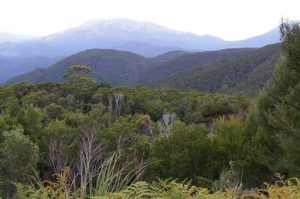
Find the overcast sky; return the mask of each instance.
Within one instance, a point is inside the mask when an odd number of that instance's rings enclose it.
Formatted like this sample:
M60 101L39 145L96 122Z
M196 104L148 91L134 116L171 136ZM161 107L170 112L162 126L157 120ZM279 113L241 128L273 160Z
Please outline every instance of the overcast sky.
M90 20L97 19L127 18L140 21L148 21L156 23L172 29L191 32L201 35L204 34L209 34L217 36L227 40L236 40L246 38L263 33L279 25L281 17L288 18L294 20L300 20L300 0L0 0L0 32L9 32L21 34L38 35L48 35L83 23Z

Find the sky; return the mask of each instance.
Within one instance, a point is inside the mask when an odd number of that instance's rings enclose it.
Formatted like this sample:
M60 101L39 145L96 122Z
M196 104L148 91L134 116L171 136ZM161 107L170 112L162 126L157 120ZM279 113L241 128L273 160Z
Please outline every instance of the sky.
M17 34L23 34L41 36L52 34L81 24L94 19L103 19L126 18L139 21L146 21L153 22L171 29L190 32L200 35L207 34L213 35L228 40L238 40L261 34L270 30L278 26L282 17L294 20L300 20L300 0L0 0L0 32L9 32Z

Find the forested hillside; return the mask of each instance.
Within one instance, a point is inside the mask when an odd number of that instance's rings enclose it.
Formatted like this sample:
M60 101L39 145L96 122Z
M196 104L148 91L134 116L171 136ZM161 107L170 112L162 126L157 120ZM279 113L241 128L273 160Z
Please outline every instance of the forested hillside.
M153 80L164 78L168 76L182 71L186 71L198 67L200 67L205 64L211 63L215 63L221 61L230 60L236 58L241 57L255 51L255 49L248 48L243 49L228 49L216 51L199 52L191 53L187 53L183 55L179 56L174 56L173 59L169 59L169 61L161 63L156 61L164 58L164 56L170 56L170 54L162 55L154 59L156 62L144 73L142 73L137 81L139 83L144 83L148 81Z
M68 57L45 69L36 69L29 73L24 75L18 76L9 80L8 83L24 82L23 81L38 83L39 82L64 82L63 74L65 73L69 66L78 64L87 65L94 69L94 75L98 83L99 82L103 82L115 85L125 84L125 83L130 81L136 79L138 75L148 67L151 61L146 58L137 54L132 53L124 51L108 50L96 49L92 49L81 52Z
M254 96L258 94L258 91L262 89L270 79L272 76L276 65L279 61L281 52L281 48L279 44L273 44L275 45L270 45L257 50L244 56L224 60L206 64L196 68L169 76L160 80L153 80L146 83L146 85L156 88L159 87L165 87L174 88L182 90L197 90L209 92L220 92L229 93L242 92L250 96Z
M258 49L253 48L237 49L228 49L216 51L198 52L173 51L153 58L146 58L136 54L123 51L94 49L81 52L68 57L45 69L37 69L27 74L10 79L7 84L27 81L36 83L41 82L66 82L61 75L72 65L81 64L90 66L95 71L94 76L97 82L103 82L108 83L114 86L121 85L131 85L129 86L142 85L149 86L155 88L169 87L184 90L189 90L193 89L208 92L224 92L229 93L241 91L250 96L255 96L265 85L272 75L275 67L274 67L280 56L280 48L279 44L275 44Z

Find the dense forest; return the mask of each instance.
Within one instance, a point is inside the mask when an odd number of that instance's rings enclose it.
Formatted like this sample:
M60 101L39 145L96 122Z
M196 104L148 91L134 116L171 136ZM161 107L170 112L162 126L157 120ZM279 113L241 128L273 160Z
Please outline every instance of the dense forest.
M299 180L295 178L286 181L287 178L300 177L300 150L298 145L300 133L300 28L298 24L283 23L280 27L282 39L281 47L283 52L274 77L256 99L249 98L241 94L204 93L197 91L179 91L175 89L151 89L140 86L134 87L113 87L105 83L99 84L93 77L94 69L84 65L72 65L62 75L67 83L41 83L37 84L23 83L0 87L0 197L5 198L237 198L249 194L258 198L299 198ZM264 182L280 184L264 186Z
M238 92L242 92L250 97L257 96L260 90L266 86L266 82L272 77L275 67L274 67L280 58L281 49L279 44L272 44L274 45L269 45L246 54L245 55L203 64L190 70L185 70L181 72L172 74L166 77L159 79L153 79L145 84L146 85L152 88L161 88L165 87L174 88L182 90L192 90L192 89L211 93L220 92L230 94Z

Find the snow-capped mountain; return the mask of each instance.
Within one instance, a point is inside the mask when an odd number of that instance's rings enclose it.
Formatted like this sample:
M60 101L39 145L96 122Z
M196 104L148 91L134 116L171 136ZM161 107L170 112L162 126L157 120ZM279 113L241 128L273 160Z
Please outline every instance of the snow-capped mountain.
M168 46L172 48L182 48L187 50L194 49L201 49L201 47L208 50L208 44L212 50L224 40L210 36L200 36L190 33L176 31L148 22L141 22L125 19L115 19L113 20L94 20L77 27L45 37L42 39L50 45L66 45L66 43L74 49L74 44L80 44L81 47L98 48L111 48L115 46L122 46L125 44L134 42L147 44L153 46Z
M8 42L4 44L0 44L0 56L63 56L87 49L96 48L107 48L125 50L147 56L154 56L172 50L191 50L195 51L212 50L234 47L260 47L270 43L273 43L280 40L272 34L268 34L256 37L249 40L231 42L225 41L219 38L209 35L205 35L201 36L191 33L172 30L149 22L142 22L125 19L115 19L111 20L94 20L73 28L54 34L44 37L16 43L12 42Z
M106 32L104 31L111 32L117 30L128 32L155 32L159 33L168 32L173 32L173 30L166 28L150 22L141 22L135 21L128 19L113 19L111 20L93 20L86 23L79 27L73 28L73 30L79 29L82 30L86 30L92 32L101 33L99 34Z

